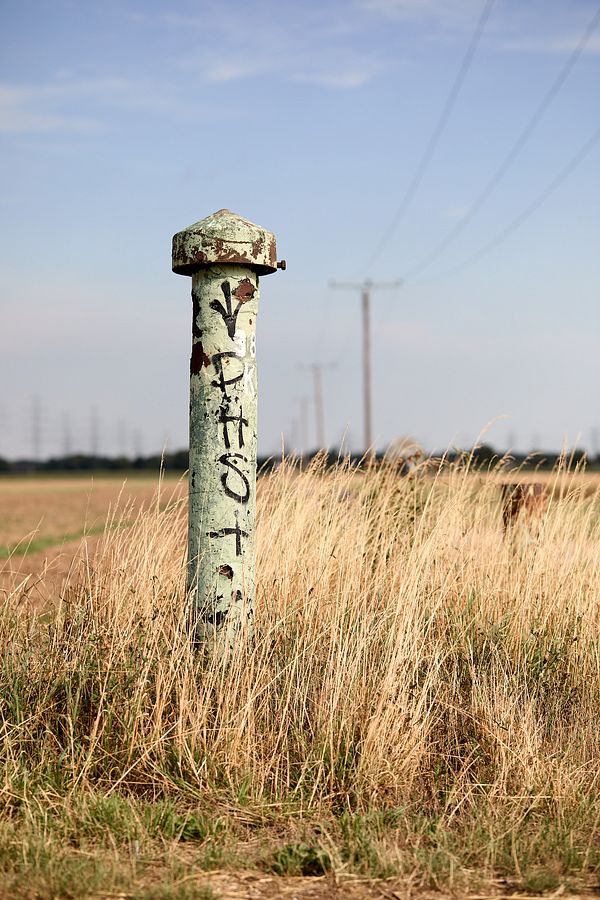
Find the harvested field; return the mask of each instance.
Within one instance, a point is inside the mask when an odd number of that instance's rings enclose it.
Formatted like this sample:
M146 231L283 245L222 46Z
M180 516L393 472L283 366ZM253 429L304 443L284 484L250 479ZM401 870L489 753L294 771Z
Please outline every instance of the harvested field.
M159 477L140 476L71 475L59 477L32 476L0 478L0 597L22 585L21 597L39 605L57 596L63 581L71 571L92 558L106 528L128 526L142 508L147 507L156 495ZM168 477L163 480L163 505L186 491L183 483L177 477Z

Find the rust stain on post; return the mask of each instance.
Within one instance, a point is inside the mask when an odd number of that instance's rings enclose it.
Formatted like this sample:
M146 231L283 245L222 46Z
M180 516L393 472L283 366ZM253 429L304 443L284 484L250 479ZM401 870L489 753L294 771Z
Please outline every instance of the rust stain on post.
M197 374L201 371L202 367L206 367L210 365L210 359L203 349L202 343L198 340L192 344L192 349L190 363L190 374Z
M233 292L233 296L240 300L242 302L252 299L256 291L256 289L248 279L244 279Z
M251 266L254 272L259 275L269 274L276 271L276 242L273 234L226 209L222 209L175 235L173 239L172 264L173 272L190 275L200 268L217 262Z

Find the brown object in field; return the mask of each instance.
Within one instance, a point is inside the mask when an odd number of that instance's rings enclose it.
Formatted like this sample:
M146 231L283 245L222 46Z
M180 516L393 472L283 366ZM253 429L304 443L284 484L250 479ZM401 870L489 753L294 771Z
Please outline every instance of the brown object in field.
M501 484L504 532L507 532L509 527L514 523L523 509L529 521L535 520L539 522L548 505L549 495L546 485L539 483L520 483Z

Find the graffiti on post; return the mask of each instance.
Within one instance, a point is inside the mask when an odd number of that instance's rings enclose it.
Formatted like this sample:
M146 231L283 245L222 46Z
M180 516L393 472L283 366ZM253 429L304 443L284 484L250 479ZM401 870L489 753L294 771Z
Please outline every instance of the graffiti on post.
M256 459L256 316L258 289L249 277L225 277L220 269L221 278L203 279L201 291L195 292L192 359L192 373L200 379L194 382L200 403L194 402L192 411L198 428L198 440L209 453L211 465L202 451L202 474L191 464L191 500L202 512L204 526L190 545L190 557L196 560L196 612L201 623L214 629L226 628L229 644L242 626L242 618L249 622L252 616L254 583L253 573L254 535ZM196 520L196 512L190 518Z
M285 268L285 261L277 262L275 235L227 209L221 209L174 235L172 246L172 271L192 277L193 320L190 389L189 509L188 530L188 590L195 638L200 643L210 644L218 637L217 645L227 656L237 634L250 632L255 581L256 465L257 434L256 319L259 297L259 278Z

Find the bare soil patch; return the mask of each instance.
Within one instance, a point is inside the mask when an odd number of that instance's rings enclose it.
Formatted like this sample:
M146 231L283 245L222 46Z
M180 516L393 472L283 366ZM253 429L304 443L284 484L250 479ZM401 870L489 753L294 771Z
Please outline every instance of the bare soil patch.
M8 477L0 479L0 600L16 593L16 599L38 607L58 596L66 578L83 569L93 558L105 529L126 527L143 507L148 507L156 497L159 484L158 477L136 476L126 478L102 475L94 476L88 474L56 477ZM163 480L161 506L182 495L186 486L175 476Z

